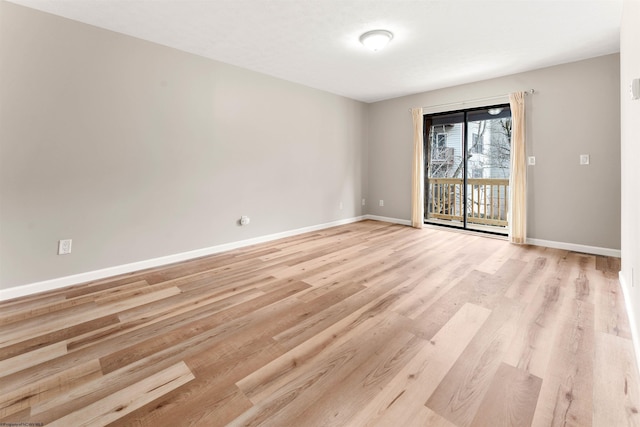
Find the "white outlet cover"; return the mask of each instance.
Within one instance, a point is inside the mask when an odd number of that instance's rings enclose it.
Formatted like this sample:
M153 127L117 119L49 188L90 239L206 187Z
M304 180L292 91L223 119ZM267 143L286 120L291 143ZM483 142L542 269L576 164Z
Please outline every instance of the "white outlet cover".
M71 253L72 245L72 239L62 239L64 240L59 240L58 249L58 255L62 255L69 254Z
M590 163L590 156L587 154L581 154L579 160L580 158L580 165L589 165Z
M632 100L636 100L640 99L640 79L637 78L632 80L632 82L630 90L631 94L631 98Z
M529 156L528 159L528 165L530 165L532 166L536 164L536 160L535 156Z

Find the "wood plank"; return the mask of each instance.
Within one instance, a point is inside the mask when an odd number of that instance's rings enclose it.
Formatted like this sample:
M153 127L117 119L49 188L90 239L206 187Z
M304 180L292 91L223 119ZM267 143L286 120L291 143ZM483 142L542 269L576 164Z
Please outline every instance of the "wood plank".
M531 426L565 426L588 427L592 425L593 411L593 401L594 333L593 306L588 303L567 298L563 304L562 313L563 320L558 323L558 332L555 337L553 363L549 363L543 377L543 381L533 421Z
M421 406L416 409L416 413L401 426L405 427L456 427L454 424L434 412L425 406ZM391 426L397 425L392 420L388 424L379 424Z
M325 384L317 383L308 389L304 396L299 396L292 404L270 417L266 424L274 426L284 425L290 423L294 425L348 425L347 421L382 388L390 381L406 362L414 356L422 345L423 340L405 332L401 332L390 337L385 345L372 353L365 359L353 371L343 376L337 372L332 376L333 382L327 376ZM348 400L342 396L352 396Z
M100 329L108 326L120 323L117 315L110 315L96 319L83 322L73 326L42 335L38 335L32 336L26 335L20 339L14 344L0 349L0 360L12 358L25 353L38 350L44 347L49 346L77 335L83 334L96 329Z
M18 355L18 356L0 361L0 378L24 370L67 354L67 348L65 342L59 342L42 348Z
M512 255L517 251L517 247L514 245L505 245L496 240L489 240L493 244L488 246L486 249L490 254L488 258L477 266L476 265L476 270L490 274L496 274L501 267L512 258Z
M616 257L596 256L596 269L605 273L610 273L616 277L621 269L621 259Z
M68 350L73 351L129 334L142 329L151 327L155 324L164 325L168 323L175 325L186 318L193 320L217 312L232 308L264 295L264 292L254 289L245 290L222 295L217 294L210 297L206 295L190 296L183 294L139 306L134 309L127 310L117 315L120 322L103 327L94 329L86 333L77 335L73 338L66 341Z
M570 263L572 267L570 275L573 282L573 293L572 297L578 300L594 304L594 292L591 280L596 273L595 266L595 257L590 255L582 254L572 253L567 256L576 260Z
M109 425L114 427L119 426L143 426L147 427L166 426L192 426L223 427L250 407L251 403L237 388L231 387L227 390L213 392L205 388L196 388L197 379L158 399L157 399L126 415ZM197 402L185 399L184 396L195 398ZM197 395L200 391L204 395ZM193 390L184 390L191 387Z
M408 281L403 277L393 277L381 282L379 286L373 286L362 291L304 320L273 337L285 348L293 348L309 339L324 335L323 331L330 329L336 324L343 325L346 321L351 329L368 318L381 312L395 301L404 291L394 293L394 289Z
M154 406L145 410L145 419L159 423L167 423L171 425L224 425L240 415L251 407L252 403L238 388L235 384L239 379L260 368L283 353L277 344L271 340L260 338L238 348L236 352L218 353L215 348L210 351L219 354L219 358L213 358L205 353L199 353L190 357L187 361L198 380L183 388L181 392L163 399L161 408Z
M91 303L90 299L77 299L71 300L58 298L49 303L44 303L32 304L30 309L29 307L22 308L16 305L18 307L3 307L3 309L0 313L0 326L7 327L4 325L8 325L12 323L26 320L71 308L79 305Z
M181 293L178 288L173 287L142 295L136 295L124 301L118 301L102 306L93 306L67 316L54 316L45 320L39 318L31 319L13 326L13 324L11 330L0 334L0 347L6 347L21 341L23 336L38 335L43 335L86 322L86 321L109 316L131 307L160 299L166 298Z
M541 385L542 379L509 365L502 363L498 369L488 390L478 409L471 425L475 427L527 427L531 425Z
M597 331L604 332L627 339L632 339L631 330L624 300L624 295L620 284L617 275L605 274L594 274L594 307L595 311L594 315L595 329Z
M281 351L271 342L259 341L254 348L240 351L233 351L234 347L224 342L211 345L205 342L186 346L186 351L174 351L175 348L169 348L144 359L74 388L65 393L33 406L31 421L50 422L115 393L160 371L183 361L189 365L194 363L192 358L199 356L207 359L214 365L208 373L197 367L190 369L198 378L164 396L159 400L144 405L122 418L121 422L125 424L144 418L153 425L175 418L178 425L181 417L184 421L210 410L211 396L222 393L220 385L230 387L242 374L243 370L252 370L279 355ZM189 408L188 415L179 410ZM250 361L246 363L244 357L249 357ZM237 369L240 364L243 369Z
M427 339L431 338L455 313L463 304L467 302L483 306L491 309L504 301L503 295L514 279L521 272L525 265L522 261L514 260L509 260L494 274L483 273L476 270L470 272L452 289L432 304L424 309L423 313L415 319L415 327L414 332Z
M0 382L0 418L9 416L58 394L68 391L71 385L88 381L96 377L101 375L99 363L95 360L80 364L66 370L33 382L25 383L18 387L8 388L6 383Z
M506 363L539 377L544 377L549 361L553 354L554 341L557 331L557 324L562 321L561 312L562 304L568 291L566 285L569 281L570 274L567 259L563 257L554 263L553 267L546 270L536 282L542 282L533 298L526 308L520 319L515 336L504 358Z
M128 364L146 357L161 350L181 343L204 333L210 336L218 335L224 332L228 333L232 330L236 330L242 326L242 322L234 323L226 322L230 315L225 310L200 319L192 321L159 335L152 336L100 358L100 363L104 373L112 372ZM257 309L263 304L284 298L308 288L307 284L299 282L291 282L281 289L249 301L243 308L245 313Z
M124 389L120 392L109 396L57 420L47 425L52 427L85 426L105 425L118 419L141 406L158 398L195 378L187 366L183 363L179 363Z
M335 351L349 345L353 337L368 336L377 328L381 328L388 322L387 318L371 315L375 313L380 313L380 303L385 295L360 308L338 322L332 324L321 332L295 346L282 346L290 351L237 382L238 387L253 401L257 402L273 394L290 381L301 371L301 365L315 363L321 355L325 357ZM399 316L390 318L396 323L402 320Z
M407 363L391 382L376 396L363 406L355 416L347 424L356 426L393 425L410 425L413 420L421 420L425 422L433 417L434 412L422 405L429 398L482 325L490 315L490 310L471 304L465 304L443 327L433 338L411 361ZM448 420L444 424L451 424Z
M418 286L415 291L407 295L392 306L393 311L412 319L415 319L422 314L437 301L442 298L454 288L457 287L464 278L469 270L469 264L465 263L460 263L455 269L443 268L438 265L425 272L427 279L422 281Z
M522 307L507 298L503 298L501 304L493 310L490 316L464 351L438 387L427 401L425 405L440 415L459 426L467 426L471 424L490 386L494 376L500 366L501 360L515 332L515 326Z
M595 332L595 354L593 383L598 385L593 389L593 426L640 426L640 409L637 405L639 398L639 387L640 383L635 360L632 340L601 332Z
M295 361L294 370L288 369L285 375L270 371L269 376L272 380L269 387L261 387L258 392L246 393L241 381L237 385L251 398L255 405L232 422L229 426L254 425L265 423L270 424L275 414L282 410L295 411L306 408L314 399L318 390L322 393L328 392L340 382L347 375L357 368L372 354L384 347L386 343L405 340L406 335L400 336L404 322L396 315L384 316L362 333L364 340L356 345L349 341L338 347L322 353L306 361Z
M216 313L220 323L224 323L229 317L238 316L252 311L289 295L291 291L286 289L258 297L239 305L235 305L229 308L223 313L219 313L219 307L199 307L190 312L167 318L148 324L141 328L136 328L121 335L117 334L106 339L97 341L90 346L81 348L66 356L57 359L52 363L45 364L46 370L41 370L37 372L26 370L17 375L6 377L3 381L8 387L22 383L27 379L34 380L48 374L49 375L67 369L77 363L109 356L114 360L119 356L112 354L120 348L125 348L155 336L161 335L188 323L210 315Z
M518 277L514 280L513 284L509 287L505 293L505 296L522 302L529 303L533 300L539 288L544 282L546 277L546 273L550 268L549 258L544 256L539 256L532 260Z

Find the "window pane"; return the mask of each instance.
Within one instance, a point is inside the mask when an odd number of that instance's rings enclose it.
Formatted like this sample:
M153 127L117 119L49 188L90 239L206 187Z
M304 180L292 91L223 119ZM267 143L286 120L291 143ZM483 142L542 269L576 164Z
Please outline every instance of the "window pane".
M428 169L428 177L438 178L462 177L463 170L462 166L463 156L463 127L462 123L457 123L453 124L432 125L429 134L431 140L427 146L430 150Z
M502 179L509 178L510 172L510 157L511 123L510 112L508 108L502 108L504 114L505 110L509 117L504 118L492 116L488 114L468 114L468 118L475 117L477 118L482 116L491 118L476 120L469 120L467 132L469 145L468 154L468 177L473 177L471 172L472 170L481 169L483 178L498 178Z

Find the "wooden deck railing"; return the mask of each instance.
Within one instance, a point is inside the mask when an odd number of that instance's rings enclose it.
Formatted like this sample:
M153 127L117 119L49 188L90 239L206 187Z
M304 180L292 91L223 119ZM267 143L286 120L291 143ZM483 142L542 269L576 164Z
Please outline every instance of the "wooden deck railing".
M496 179L470 178L466 180L468 185L467 198L467 223L507 227L509 183L509 179ZM463 188L464 182L462 178L428 178L428 191L429 199L427 205L427 218L433 218L447 220L463 221L463 201L464 193Z

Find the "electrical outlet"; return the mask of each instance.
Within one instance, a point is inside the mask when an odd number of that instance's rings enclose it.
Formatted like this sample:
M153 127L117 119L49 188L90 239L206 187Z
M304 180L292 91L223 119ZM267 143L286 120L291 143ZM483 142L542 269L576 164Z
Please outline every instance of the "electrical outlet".
M536 164L536 161L535 156L529 156L528 159L528 165L532 166Z
M71 253L72 243L72 239L65 239L63 240L59 240L58 249L58 255L62 255L69 254Z
M361 205L364 206L365 206L366 202L366 199L364 198L362 198Z
M343 202L340 202L339 205L339 209L342 210L343 208Z
M580 165L589 165L590 163L590 156L587 154L581 154L579 158L580 160Z
M382 200L379 200L379 206L382 207L384 206L384 200L380 199Z

